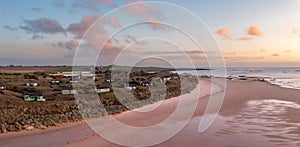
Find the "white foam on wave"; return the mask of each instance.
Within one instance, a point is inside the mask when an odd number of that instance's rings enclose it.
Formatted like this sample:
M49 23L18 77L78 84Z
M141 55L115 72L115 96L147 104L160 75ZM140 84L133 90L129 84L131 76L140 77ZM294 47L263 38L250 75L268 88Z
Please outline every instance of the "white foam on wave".
M226 77L230 77L228 76L235 77L243 76L250 77L255 77L262 78L266 81L270 82L272 84L282 87L296 89L300 89L300 73L299 75L300 69L298 68L272 68L268 67L262 68L264 67L244 68L240 68L234 67L236 68L228 68L226 72ZM198 76L206 75L209 76L213 76L215 77L210 70L198 70L197 73ZM195 74L190 71L177 71L178 74L185 73ZM217 69L213 69L215 74L219 72Z

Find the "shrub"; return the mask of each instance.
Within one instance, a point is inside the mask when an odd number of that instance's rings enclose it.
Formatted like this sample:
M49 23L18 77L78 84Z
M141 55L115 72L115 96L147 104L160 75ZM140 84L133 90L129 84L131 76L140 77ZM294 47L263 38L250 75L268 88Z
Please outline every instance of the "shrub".
M24 73L24 78L27 79L34 79L38 80L39 75L27 73L25 75Z

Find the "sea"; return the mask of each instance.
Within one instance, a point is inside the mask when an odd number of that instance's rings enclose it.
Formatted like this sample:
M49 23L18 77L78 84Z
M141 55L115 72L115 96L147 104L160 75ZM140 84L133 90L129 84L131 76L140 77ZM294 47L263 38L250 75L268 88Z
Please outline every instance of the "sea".
M184 73L188 73L200 76L204 75L216 77L216 75L222 75L226 76L224 77L230 77L228 76L235 77L243 76L252 77L258 77L262 78L271 83L282 87L296 89L300 89L300 67L250 67L252 68L246 67L248 68L242 67L229 67L231 68L226 68L226 70L225 74L217 74L223 71L217 69L203 70L196 70L196 72L192 70L188 71L189 70L179 71L175 71L180 74ZM215 76L213 73L217 73L216 74Z

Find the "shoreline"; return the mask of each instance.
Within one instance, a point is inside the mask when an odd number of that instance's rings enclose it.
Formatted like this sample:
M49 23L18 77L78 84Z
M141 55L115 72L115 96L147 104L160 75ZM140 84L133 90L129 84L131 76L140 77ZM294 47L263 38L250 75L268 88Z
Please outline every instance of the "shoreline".
M297 95L300 95L300 91L295 89L283 88L268 82L261 82L253 80L228 80L225 99L219 114L220 116L229 118L238 114L244 110L246 102L258 100L273 100L271 99L290 101L300 104L300 98L297 98ZM59 134L61 135L73 131L77 132L77 136L68 138L63 141L58 138L54 139L58 145L63 146L79 146L87 144L92 145L101 144L99 145L117 146L112 144L100 137L89 128L85 121L81 121L73 124L68 123L57 127L51 127L44 130L37 130L21 132L15 132L3 134L0 134L0 145L6 145L11 143L18 146L9 140L15 140L24 141L28 139L28 137L32 135L36 137L41 138L50 134ZM169 140L159 145L160 146L177 144L178 146L193 143L187 142L199 138L204 139L202 138L212 140L208 138L215 137L206 134L201 136L195 134L195 131L188 130L195 125L194 119L198 120L202 116L205 109L205 105L207 104L209 95L204 95L197 100L199 100L196 112L191 123L189 123L185 129ZM176 98L167 99L173 103L165 103L161 105L162 108L157 110L161 115L157 116L153 113L149 113L149 116L141 116L130 111L122 112L121 114L117 114L113 117L123 116L118 119L125 123L137 126L154 124L160 121L169 115L161 112L169 112L176 103ZM203 88L207 90L206 92L210 92L208 84L210 80L209 78L200 78L200 83L206 82L208 83L202 84ZM45 140L41 139L39 146L40 145L49 145L50 142ZM212 144L196 141L196 143L204 145L213 146ZM236 140L230 143L243 145L240 141ZM300 118L296 117L297 118L290 118L295 122L299 122ZM86 135L78 132L80 130L85 130L82 132L88 132ZM252 141L259 140L259 138L252 137ZM296 134L300 135L300 129L296 130ZM217 125L216 127L213 124L212 128L219 128L221 127ZM137 116L142 117L138 119L139 124L136 121ZM291 111L291 115L295 113L294 110L288 110ZM190 135L190 139L184 136L188 134ZM218 117L217 122L223 120ZM219 143L225 141L221 139ZM293 116L287 115L286 117L291 117ZM236 90L237 87L240 90ZM72 141L75 137L75 141ZM220 135L224 135L224 133Z
M256 81L263 82L267 82L273 85L278 86L282 88L286 88L291 89L300 90L300 88L294 87L296 86L288 85L290 86L274 82L274 80L277 78L265 76L246 76L248 75L242 76L242 75L240 76L232 76L222 77L220 78L225 78L229 80L243 80L243 81L251 79L255 79Z

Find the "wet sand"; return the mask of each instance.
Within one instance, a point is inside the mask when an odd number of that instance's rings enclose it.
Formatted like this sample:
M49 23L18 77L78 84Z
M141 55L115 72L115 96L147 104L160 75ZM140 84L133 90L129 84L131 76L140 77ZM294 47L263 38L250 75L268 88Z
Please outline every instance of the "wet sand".
M300 146L300 90L296 90L283 88L264 82L260 82L251 80L243 81L227 81L227 85L225 99L218 117L211 127L203 133L198 132L199 123L206 107L209 98L211 83L209 79L201 79L199 87L201 93L200 98L193 98L198 102L197 109L188 125L175 136L164 142L155 146L201 146L209 147L222 146ZM28 132L7 133L0 135L0 146L94 146L118 146L102 138L96 133L84 122L78 122L64 125L43 130L36 130ZM172 114L179 103L179 98L173 98L164 101L153 111L144 113L134 112L126 112L114 116L114 118L126 124L138 127L150 126L158 123L167 118ZM111 130L119 133L117 127ZM214 91L215 94L223 88L219 87L219 90ZM193 92L184 96L188 97L191 96ZM127 137L131 137L129 132ZM141 140L138 137L136 141ZM141 132L141 138L143 137Z

